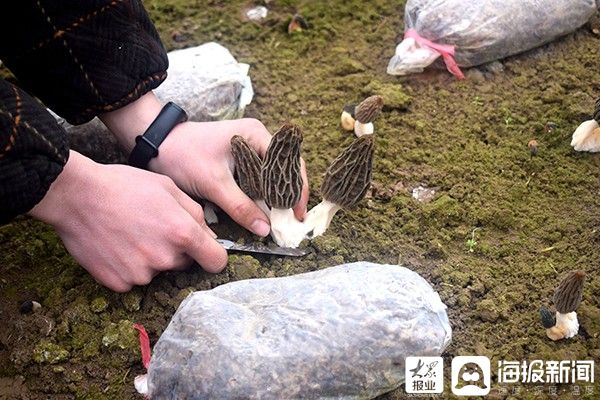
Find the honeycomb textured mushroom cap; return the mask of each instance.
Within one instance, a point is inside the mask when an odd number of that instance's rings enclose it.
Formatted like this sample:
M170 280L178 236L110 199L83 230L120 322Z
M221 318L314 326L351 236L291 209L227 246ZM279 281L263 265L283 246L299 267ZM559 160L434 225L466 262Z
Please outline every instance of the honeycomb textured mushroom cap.
M261 171L262 161L256 152L246 141L243 137L236 135L231 138L231 150L235 164L235 178L242 191L253 200L259 200L263 198L261 180Z
M300 149L301 151L301 143L303 139L301 129L296 125L290 123L286 123L278 130L272 138L265 156L261 171L262 187L263 196L267 205L274 208L285 209L293 208L300 200L302 189L301 162Z
M355 109L355 114L354 116L357 121L364 124L372 122L378 115L381 111L384 104L383 97L379 95L375 95L367 98L357 105Z
M566 314L575 311L581 303L583 292L583 285L585 278L585 272L580 270L576 270L568 273L562 280L559 285L555 290L553 298L553 301L557 311L562 314Z
M374 151L374 141L372 135L365 135L358 138L336 158L327 170L325 174L321 188L321 192L324 199L345 208L350 208L363 199L371 183L372 171L372 162Z
M595 107L593 115L593 119L600 124L600 98L598 98L595 103Z

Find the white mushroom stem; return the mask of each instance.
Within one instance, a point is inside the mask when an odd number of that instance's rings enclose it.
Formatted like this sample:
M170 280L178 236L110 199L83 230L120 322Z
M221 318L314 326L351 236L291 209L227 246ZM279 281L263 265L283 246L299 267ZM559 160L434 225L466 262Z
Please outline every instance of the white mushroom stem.
M311 238L313 238L322 235L328 228L334 216L342 207L332 202L323 199L319 204L312 208L305 216L304 222L306 233L312 232Z
M357 120L356 120L354 124L354 131L356 136L359 137L368 134L373 134L374 130L374 126L372 122L366 123L362 123Z
M555 326L547 329L547 336L554 341L559 340L565 338L572 338L577 334L579 329L579 325L576 312L575 311L565 314L556 312L556 322Z
M204 212L204 217L207 225L217 224L219 222L218 217L216 213L215 206L210 203L206 203L203 210Z
M297 248L306 236L307 231L304 223L297 220L292 209L288 209L272 208L270 211L271 235L275 242L281 247Z
M600 130L598 130L599 126L598 122L593 119L582 122L572 135L571 146L577 151L600 152Z

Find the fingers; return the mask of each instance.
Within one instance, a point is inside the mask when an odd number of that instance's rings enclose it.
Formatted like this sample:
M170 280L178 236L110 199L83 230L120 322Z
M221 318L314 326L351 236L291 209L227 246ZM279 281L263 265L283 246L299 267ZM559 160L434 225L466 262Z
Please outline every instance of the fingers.
M216 188L214 198L209 199L215 203L233 219L240 225L257 235L263 237L267 236L270 232L270 226L267 217L254 202L239 189L232 177L224 182L220 186Z
M261 122L255 119L245 118L238 121L240 125L237 129L244 138L257 152L261 158L264 158L272 136Z
M176 190L174 195L179 204L187 211L193 220L189 221L190 227L189 235L185 235L185 229L183 229L183 235L181 239L184 246L183 251L190 256L208 272L218 273L227 265L227 254L225 250L219 243L214 240L217 236L206 224L201 206L182 191Z
M303 182L301 197L299 201L293 209L296 218L301 221L303 220L307 210L307 205L309 197L309 190L307 173L305 163L303 159L301 159L301 174Z
M195 224L190 236L189 242L185 243L184 251L196 261L202 268L208 272L215 273L222 271L227 264L227 252L214 238L210 230L205 225Z
M195 222L201 225L213 238L217 238L217 236L206 224L203 210L200 204L193 200L192 198L182 191L178 189L175 189L173 194L180 205L191 215Z

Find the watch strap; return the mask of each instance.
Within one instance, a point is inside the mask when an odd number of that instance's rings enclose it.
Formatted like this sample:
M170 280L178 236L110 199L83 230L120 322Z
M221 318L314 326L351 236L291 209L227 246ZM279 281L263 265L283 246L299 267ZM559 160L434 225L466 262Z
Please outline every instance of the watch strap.
M158 156L159 152L158 148L167 136L176 125L187 120L187 113L180 107L172 102L168 102L161 110L159 114L144 133L144 134L136 137L136 143L128 159L128 164L138 168L146 169L151 159Z

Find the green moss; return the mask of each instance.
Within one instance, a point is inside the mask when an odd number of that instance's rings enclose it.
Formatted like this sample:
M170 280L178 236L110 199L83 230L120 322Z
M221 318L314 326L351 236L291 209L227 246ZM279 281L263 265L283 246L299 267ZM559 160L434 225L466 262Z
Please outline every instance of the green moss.
M340 76L344 76L361 72L365 72L365 66L358 61L346 56L341 56L337 61L334 69L334 73Z
M595 338L600 338L600 308L591 305L584 302L580 306L577 311L578 317L581 326L584 327L588 335Z
M259 261L251 256L245 255L231 255L229 257L228 268L234 278L237 280L256 278L261 265Z
M98 297L94 299L93 299L90 305L91 310L95 313L99 313L103 312L107 309L109 304L105 297Z
M134 289L128 292L121 296L121 301L126 310L132 312L139 311L141 306L142 299L142 295L138 289L134 287Z
M59 345L51 342L47 340L41 340L35 347L33 351L33 360L38 363L56 364L68 360L69 356L69 351L68 351Z
M139 346L137 331L133 327L133 323L128 320L122 320L117 323L110 323L105 327L102 338L102 344L105 348L112 349L116 348L124 350L127 349L133 351L137 351Z
M311 240L311 245L314 246L317 251L322 254L332 254L337 252L343 247L341 239L337 236L329 234L324 234L326 235L319 236Z
M382 96L384 99L384 110L406 110L410 104L412 100L410 96L404 92L402 86L398 83L384 83L377 81L372 81L361 90L364 95L373 95L377 94Z
M445 194L439 197L430 203L424 206L424 210L426 215L433 220L433 222L442 226L457 222L459 221L462 215L462 211L457 200Z

